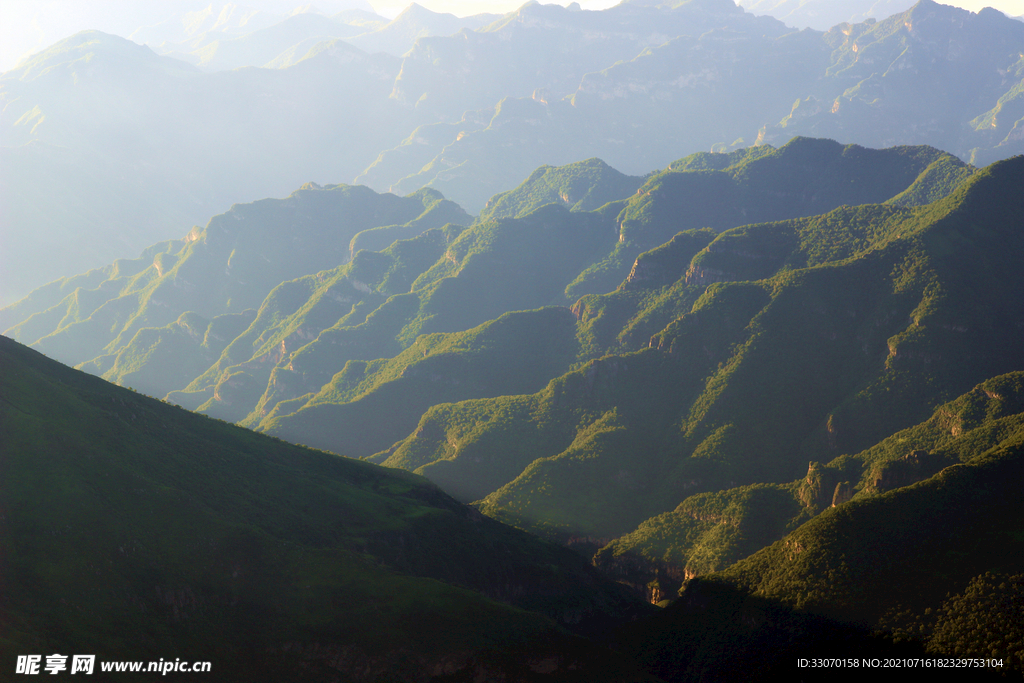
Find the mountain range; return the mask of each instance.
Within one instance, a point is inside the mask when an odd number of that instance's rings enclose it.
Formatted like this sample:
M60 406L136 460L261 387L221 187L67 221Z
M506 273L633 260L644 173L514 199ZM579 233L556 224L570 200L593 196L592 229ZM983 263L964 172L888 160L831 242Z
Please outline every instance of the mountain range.
M305 183L360 183L405 195L429 185L476 215L490 197L513 186L542 164L560 166L596 156L626 174L639 175L701 150L730 151L761 141L779 146L795 135L827 137L874 147L927 143L979 166L1020 152L1016 105L1024 25L997 12L972 13L926 1L884 20L838 25L826 32L795 31L769 16L755 17L726 0L692 0L672 7L631 1L600 12L529 4L486 25L446 24L444 17L413 6L389 24L353 37L364 15L298 15L265 31L197 43L191 61L227 59L224 65L281 66L277 69L241 68L210 73L114 36L88 32L66 39L1 76L4 234L22 258L4 260L0 294L7 305L48 281L138 252L237 203L284 195ZM398 57L385 43L393 33L415 41ZM344 28L322 36L325 21ZM303 34L288 27L310 23Z
M741 0L736 3L747 11L757 15L767 14L791 26L826 31L837 24L846 23L860 23L873 18L879 20L905 11L913 4L913 0L834 0L830 1L818 0Z
M833 505L912 484L976 453L939 457L922 448L869 450L888 436L925 420L940 405L988 378L1015 370L1022 352L1018 268L1021 165L1019 157L979 171L944 153L923 146L873 150L799 137L778 150L763 146L726 154L693 154L644 179L626 177L596 160L537 171L515 190L493 198L493 216L475 220L430 189L401 199L357 187L304 187L289 198L237 206L185 240L155 245L145 256L49 285L3 313L7 334L107 378L279 437L423 474L454 496L493 517L595 553L594 562L638 589L659 581L658 597L689 578L724 569ZM575 197L609 201L589 212ZM745 531L744 519L757 519L756 531Z

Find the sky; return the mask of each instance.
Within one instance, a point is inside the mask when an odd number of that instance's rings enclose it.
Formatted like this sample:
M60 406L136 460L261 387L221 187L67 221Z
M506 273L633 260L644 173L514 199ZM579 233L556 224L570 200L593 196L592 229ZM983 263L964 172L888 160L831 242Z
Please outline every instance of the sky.
M138 28L155 24L176 14L203 9L211 4L218 7L226 4L225 0L0 0L0 73L13 68L21 57L45 48L62 39L82 30L95 29L127 37ZM504 13L518 8L527 0L418 0L419 4L437 12L448 12L461 16L485 12ZM347 7L372 9L385 16L393 17L409 4L409 0L313 0L312 5L325 13L332 14ZM1024 0L959 0L955 2L946 2L975 12L986 6L994 7L1011 16L1024 16ZM279 14L287 14L297 7L308 4L310 0L239 0L236 4L252 7ZM618 0L577 0L584 9L600 10L616 4ZM573 0L562 0L558 4L567 5ZM909 7L915 0L908 0Z

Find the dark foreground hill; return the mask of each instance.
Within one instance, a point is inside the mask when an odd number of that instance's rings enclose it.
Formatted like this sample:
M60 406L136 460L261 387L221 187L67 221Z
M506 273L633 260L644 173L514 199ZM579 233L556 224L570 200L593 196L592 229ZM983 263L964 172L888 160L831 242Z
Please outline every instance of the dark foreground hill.
M284 443L150 399L63 366L6 338L0 338L0 473L0 556L2 584L0 653L6 671L18 654L92 653L100 660L210 660L215 680L418 681L476 666L476 676L491 665L526 671L551 650L572 658L588 648L563 628L594 631L637 611L638 604L570 552L537 541L459 504L422 478ZM620 671L608 680L635 680ZM473 659L489 652L489 665Z
M567 634L566 628L598 634L639 614L635 604L570 555L461 507L422 479L286 444L134 394L50 361L1 337L0 429L3 437L0 537L3 585L1 656L6 667L24 653L94 653L100 661L210 661L214 681L623 681L772 680L798 672L797 658L967 657L1001 662L998 672L1020 671L1024 580L1017 494L1022 476L1024 383L1019 372L991 379L943 409L963 430L935 450L939 456L955 451L964 461L918 484L835 506L774 545L726 571L693 580L664 612L622 626L610 639L587 640ZM142 677L97 674L96 680L146 680ZM916 432L918 440L933 432L928 422Z

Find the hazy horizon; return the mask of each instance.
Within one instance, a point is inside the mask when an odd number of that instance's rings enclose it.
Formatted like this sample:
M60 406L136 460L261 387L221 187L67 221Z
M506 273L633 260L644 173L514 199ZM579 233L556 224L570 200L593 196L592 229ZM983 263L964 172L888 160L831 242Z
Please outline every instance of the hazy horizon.
M97 0L86 3L72 0L8 0L0 8L0 74L14 68L20 60L80 31L94 29L128 38L138 29L155 25L186 13L201 11L209 7L232 4L273 14L288 15L299 9L312 8L327 14L334 14L346 8L360 8L374 11L388 18L393 18L411 4L405 0L321 0L307 4L299 0L249 0L238 3L213 3L208 0L152 0L148 2L129 0ZM524 4L524 0L419 0L418 4L435 12L450 13L460 16L482 13L503 13L512 11ZM962 0L944 3L976 12L987 6L996 8L1009 16L1024 16L1024 0ZM617 4L616 0L578 0L583 9L600 10ZM561 0L555 4L568 5L574 0ZM752 4L750 0L738 2L741 6ZM908 8L914 1L908 0Z

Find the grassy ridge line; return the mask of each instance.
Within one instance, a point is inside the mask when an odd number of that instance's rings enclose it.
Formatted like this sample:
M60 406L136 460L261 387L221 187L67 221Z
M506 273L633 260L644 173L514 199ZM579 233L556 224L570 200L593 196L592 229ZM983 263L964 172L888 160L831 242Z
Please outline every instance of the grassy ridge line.
M460 232L451 224L439 232L429 231L412 240L395 242L382 254L363 251L337 273L319 274L315 283L284 283L291 289L316 288L316 302L309 306L298 295L286 308L276 305L281 295L265 301L266 322L259 321L225 350L221 360L187 388L187 393L201 395L216 386L212 399L199 406L202 411L255 426L265 419L285 420L305 405L350 361L369 361L395 356L413 345L422 334L465 331L512 310L524 310L560 302L565 285L602 244L612 241L609 221L587 214L573 214L552 205L522 220L489 221ZM309 322L317 307L330 309L330 283L353 280L357 274L370 276L360 284L368 288L352 312L325 329ZM404 278L407 283L416 274L408 292L394 294L381 303L379 289ZM268 378L282 379L285 369L290 376L284 391L268 384ZM258 341L262 352L245 359ZM380 444L368 454L389 444Z
M622 174L599 159L594 158L559 167L543 166L536 170L516 188L493 196L480 213L479 220L522 217L549 203L563 204L574 211L592 211L612 201L626 199L635 192L643 182L643 178Z
M416 237L395 242L381 252L360 251L345 265L276 285L264 301L252 325L229 343L217 361L180 391L168 393L168 399L253 428L280 403L317 391L349 360L372 360L397 354L401 348L394 342L388 343L386 331L394 316L376 314L383 307L401 309L410 297L390 302L388 298L407 291L413 280L436 261L464 228L452 223L429 229ZM275 374L294 372L294 376L278 385Z

